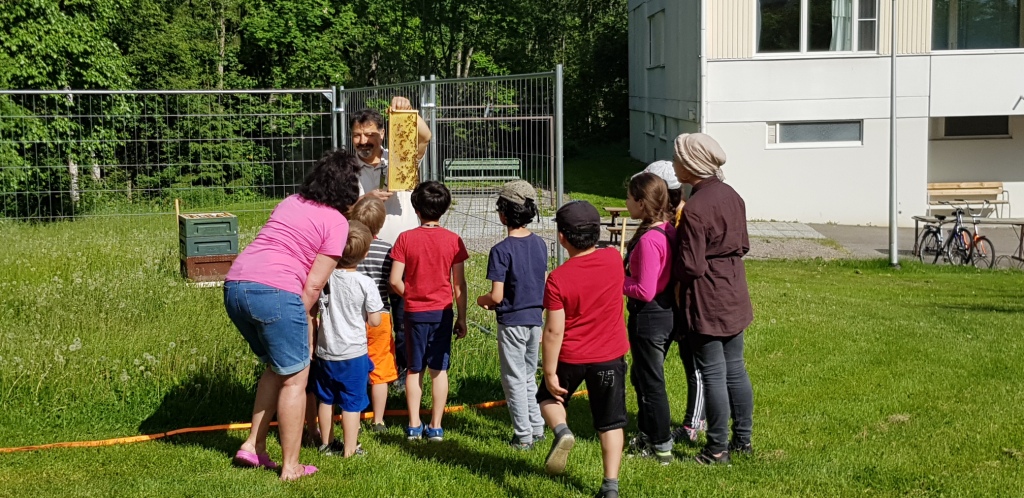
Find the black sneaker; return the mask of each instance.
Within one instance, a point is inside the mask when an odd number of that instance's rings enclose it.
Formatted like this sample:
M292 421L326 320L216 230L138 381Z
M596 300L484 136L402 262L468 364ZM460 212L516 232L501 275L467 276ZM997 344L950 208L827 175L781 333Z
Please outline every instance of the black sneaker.
M752 443L740 444L734 442L730 442L728 449L730 454L735 454L739 456L752 456L753 452Z
M609 490L605 491L599 491L595 498L618 498L619 494L617 490Z
M382 433L387 431L387 426L383 423L378 423L376 424L372 424L371 427L371 431L374 433Z
M632 456L638 456L643 457L650 456L653 448L651 448L648 436L640 431L639 433L629 440L627 446L627 453Z
M513 436L509 443L512 448L516 450L525 451L532 450L534 447L534 442L525 442L521 440L518 436Z
M318 446L318 450L322 455L327 456L340 456L344 455L344 445L340 440L334 440L329 443Z
M705 465L724 464L730 464L730 456L728 451L724 451L717 457L705 447L695 458L695 461L699 464Z
M557 475L564 472L569 454L575 443L575 437L571 432L567 432L560 436L556 436L545 462L545 469L548 474Z

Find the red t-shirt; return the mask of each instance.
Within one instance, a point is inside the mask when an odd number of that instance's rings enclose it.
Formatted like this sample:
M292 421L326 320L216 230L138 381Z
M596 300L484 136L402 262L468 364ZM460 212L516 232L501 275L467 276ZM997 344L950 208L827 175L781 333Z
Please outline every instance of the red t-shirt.
M392 260L405 264L404 278L405 288L405 310L409 312L438 311L452 308L453 291L451 281L451 267L468 259L469 255L461 238L457 234L440 227L433 228L419 227L418 228L400 233L391 251Z
M565 310L565 331L559 357L560 362L575 364L589 364L610 361L623 356L630 350L624 321L622 288L624 283L624 268L620 253L612 248L604 248L585 256L572 257L551 273L547 281L544 299L544 308L550 311Z

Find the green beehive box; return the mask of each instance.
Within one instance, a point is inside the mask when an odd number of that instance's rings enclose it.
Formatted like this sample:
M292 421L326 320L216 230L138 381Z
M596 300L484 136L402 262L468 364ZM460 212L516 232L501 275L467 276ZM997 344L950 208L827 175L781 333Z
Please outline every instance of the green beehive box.
M206 213L184 214L178 216L179 238L225 236L238 236L238 220L236 216L225 212L218 213Z
M182 258L201 256L230 255L238 253L238 236L236 235L205 236L203 237L180 237L180 254Z

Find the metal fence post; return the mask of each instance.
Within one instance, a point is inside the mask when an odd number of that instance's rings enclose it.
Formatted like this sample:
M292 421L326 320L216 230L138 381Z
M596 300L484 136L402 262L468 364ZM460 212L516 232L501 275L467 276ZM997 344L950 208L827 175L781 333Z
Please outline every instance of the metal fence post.
M339 145L338 125L339 117L339 108L337 104L338 90L336 86L332 86L330 94L331 106L331 145L332 149L337 149Z
M346 99L345 86L340 86L338 93L338 103L337 108L341 131L340 138L340 143L347 149L351 148L349 142L348 121L346 115Z
M557 64L555 70L555 142L556 140L555 153L556 183L556 208L561 207L563 203L564 181L564 167L563 156L564 150L563 127L563 105L564 101L563 90L563 68L561 64ZM556 261L557 265L561 265L564 260L564 251L560 246L556 248Z
M419 79L419 105L418 110L421 119L427 120L427 109L428 105L427 100L428 89L425 82L426 78L425 76L421 75ZM420 178L428 181L431 180L435 180L430 173L431 170L428 158L426 163L421 158L420 165Z
M434 74L430 74L430 80L433 81L429 85L428 103L429 111L429 119L428 123L432 138L428 145L429 149L430 174L432 180L440 181L440 169L438 164L437 143L437 126L436 128L437 117L436 83L432 83L436 78Z

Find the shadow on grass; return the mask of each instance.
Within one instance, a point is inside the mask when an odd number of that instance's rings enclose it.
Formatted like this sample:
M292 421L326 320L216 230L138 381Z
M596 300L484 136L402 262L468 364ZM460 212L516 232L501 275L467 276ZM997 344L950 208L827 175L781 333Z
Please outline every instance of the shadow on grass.
M138 426L139 432L145 434L160 433L176 429L241 422L251 420L255 386L246 386L227 374L214 372L197 374L180 383L165 395L159 407ZM165 443L203 446L232 456L243 440L224 432L211 432L186 434L162 439ZM257 371L254 376L258 378L263 366L254 366Z
M505 400L505 395L499 378L476 375L461 378L457 377L449 379L453 385L452 393L449 397L449 404L465 404L470 405L499 400Z
M470 446L450 439L441 442L407 441L404 437L392 434L381 436L381 442L401 448L404 452L416 459L461 467L489 480L506 491L509 496L525 496L530 494L530 490L519 486L510 476L521 475L528 472L546 476L543 468L529 461L525 457L519 458L478 451ZM579 493L587 493L587 488L576 478L564 475L551 478ZM450 424L454 429L458 424Z

